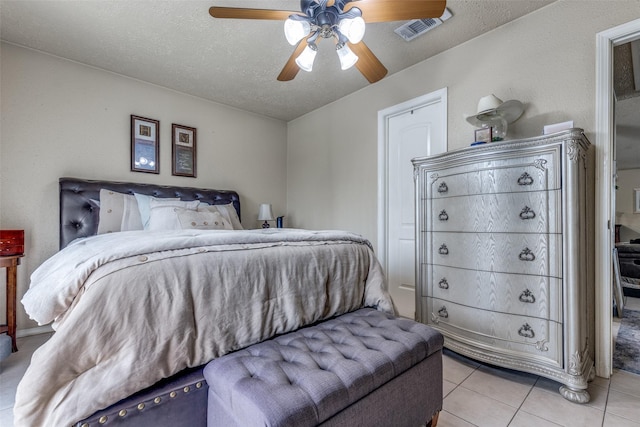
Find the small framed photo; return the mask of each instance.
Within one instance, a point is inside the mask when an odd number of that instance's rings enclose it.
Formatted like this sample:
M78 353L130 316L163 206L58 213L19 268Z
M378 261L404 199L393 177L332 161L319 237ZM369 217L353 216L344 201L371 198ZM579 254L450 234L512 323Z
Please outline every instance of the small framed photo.
M486 127L488 128L483 128L475 130L475 142L491 142L492 140L492 128L490 127Z
M640 213L640 188L634 188L634 208L633 212L636 213Z
M131 115L131 171L151 173L159 174L159 121L134 115Z
M177 176L196 177L197 162L196 155L196 128L189 127L176 124L172 124L172 175Z

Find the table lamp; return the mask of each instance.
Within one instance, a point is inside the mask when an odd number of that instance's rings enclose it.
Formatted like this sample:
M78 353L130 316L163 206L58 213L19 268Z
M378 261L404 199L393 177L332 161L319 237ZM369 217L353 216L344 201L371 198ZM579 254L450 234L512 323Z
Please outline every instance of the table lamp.
M258 220L260 221L264 221L263 225L262 223L262 228L269 228L270 226L271 225L267 222L274 219L272 211L272 207L271 204L261 204L259 208Z

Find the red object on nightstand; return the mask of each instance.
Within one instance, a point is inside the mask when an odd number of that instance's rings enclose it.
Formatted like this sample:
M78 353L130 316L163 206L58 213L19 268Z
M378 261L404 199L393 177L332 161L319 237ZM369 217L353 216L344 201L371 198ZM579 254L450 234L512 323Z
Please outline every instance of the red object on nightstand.
M0 256L24 255L24 230L0 230Z
M6 323L0 326L0 333L7 333L11 339L12 343L12 352L18 351L16 340L16 300L17 278L17 267L20 263L20 259L24 253L24 230L0 230L0 268L6 268Z

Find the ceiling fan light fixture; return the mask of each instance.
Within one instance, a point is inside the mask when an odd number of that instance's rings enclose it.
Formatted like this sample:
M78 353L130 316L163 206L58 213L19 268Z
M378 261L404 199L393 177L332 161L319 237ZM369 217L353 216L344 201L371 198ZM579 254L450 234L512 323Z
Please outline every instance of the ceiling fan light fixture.
M311 30L311 26L309 22L301 20L294 20L290 18L285 20L284 27L285 36L288 42L292 46L296 44L304 37L309 34Z
M343 19L339 22L338 27L339 31L353 44L359 43L363 39L365 32L365 20L361 17L357 17L353 18L349 18Z
M345 44L341 44L343 45L338 45L337 49L337 53L340 60L341 68L342 70L346 70L352 67L359 59L357 55L353 53L353 51Z
M317 49L314 44L308 44L300 55L296 59L295 61L299 68L303 70L308 72L312 71L313 64L317 53Z

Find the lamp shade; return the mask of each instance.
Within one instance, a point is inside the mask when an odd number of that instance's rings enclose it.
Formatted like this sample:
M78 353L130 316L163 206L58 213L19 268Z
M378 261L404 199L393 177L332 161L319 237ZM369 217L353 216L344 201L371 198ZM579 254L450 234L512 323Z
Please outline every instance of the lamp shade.
M338 26L339 30L343 35L347 37L350 42L354 44L358 43L362 40L365 33L365 20L361 17L357 17L350 19L342 19Z
M337 49L337 53L339 57L342 70L346 70L352 67L358 60L358 56L354 54L348 46L345 43L343 46Z
M310 33L311 29L309 22L305 21L294 20L289 18L290 19L285 20L284 27L285 36L287 40L290 45L294 45L300 41L304 37Z
M271 204L261 204L259 208L258 219L258 220L263 221L267 221L272 220L274 219L272 211L272 207Z
M297 57L295 61L299 68L305 71L310 72L312 69L313 65L317 52L316 50L311 47L311 45L307 45L301 54Z

